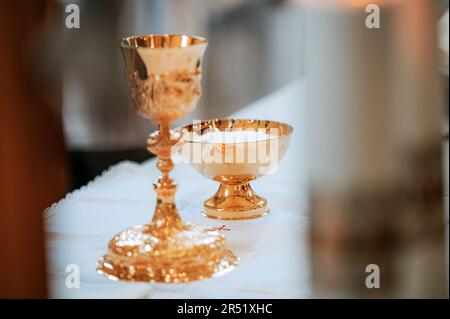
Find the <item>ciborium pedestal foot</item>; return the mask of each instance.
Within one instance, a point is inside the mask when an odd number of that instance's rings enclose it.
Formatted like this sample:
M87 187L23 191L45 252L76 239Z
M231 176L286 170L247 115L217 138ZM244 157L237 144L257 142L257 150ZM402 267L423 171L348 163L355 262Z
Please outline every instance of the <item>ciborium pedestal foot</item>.
M248 182L234 183L233 184L222 182L221 183L218 190L212 197L205 201L202 213L206 216L212 218L229 220L250 219L261 217L271 212L268 208L266 199L256 194L253 190Z

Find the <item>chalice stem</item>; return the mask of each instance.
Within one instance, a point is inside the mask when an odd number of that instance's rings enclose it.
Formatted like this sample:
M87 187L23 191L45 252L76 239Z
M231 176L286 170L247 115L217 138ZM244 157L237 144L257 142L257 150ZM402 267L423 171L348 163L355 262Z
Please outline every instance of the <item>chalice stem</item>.
M157 164L157 168L161 171L162 175L154 184L154 188L157 194L157 200L154 215L151 224L151 232L157 237L162 238L166 238L183 229L183 224L174 201L174 197L177 187L177 183L169 177L169 172L173 169L174 165L171 159L171 149L173 145L173 141L171 139L170 124L164 122L160 124L160 134L157 143L159 144L156 150L156 154L159 158Z

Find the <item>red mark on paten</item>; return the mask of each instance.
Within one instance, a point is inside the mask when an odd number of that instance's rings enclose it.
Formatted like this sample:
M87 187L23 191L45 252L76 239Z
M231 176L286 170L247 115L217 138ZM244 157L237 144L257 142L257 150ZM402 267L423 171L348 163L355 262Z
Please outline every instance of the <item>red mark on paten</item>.
M218 228L216 229L220 231L221 230L230 231L231 229L225 227L225 225L223 225Z

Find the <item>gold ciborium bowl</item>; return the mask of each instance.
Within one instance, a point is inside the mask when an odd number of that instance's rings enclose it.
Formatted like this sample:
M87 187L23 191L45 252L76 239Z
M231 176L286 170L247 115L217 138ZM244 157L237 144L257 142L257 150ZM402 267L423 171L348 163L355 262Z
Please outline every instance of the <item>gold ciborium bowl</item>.
M263 175L275 173L279 163L288 147L293 129L290 125L275 121L247 119L215 119L184 126L178 129L182 137L179 146L175 149L178 154L201 174L220 183L219 188L215 194L204 202L203 213L206 217L231 220L257 218L270 212L266 199L256 194L248 183Z

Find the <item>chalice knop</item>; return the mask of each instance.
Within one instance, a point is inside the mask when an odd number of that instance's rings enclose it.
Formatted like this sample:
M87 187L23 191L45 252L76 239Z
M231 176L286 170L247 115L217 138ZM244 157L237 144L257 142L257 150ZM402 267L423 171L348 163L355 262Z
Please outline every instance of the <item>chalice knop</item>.
M98 262L97 272L115 280L175 283L203 279L222 274L233 269L237 264L237 257L229 250L225 239L218 230L195 224L182 222L174 201L177 183L168 176L174 165L171 159L171 150L181 137L179 133L170 130L170 124L179 119L195 108L201 93L201 61L207 46L207 41L199 37L184 35L164 35L135 36L122 39L120 43L129 79L130 91L137 113L141 116L159 124L159 131L150 134L147 143L148 150L158 156L157 168L163 173L154 184L157 198L153 219L150 224L128 228L114 236L109 242L107 253Z

